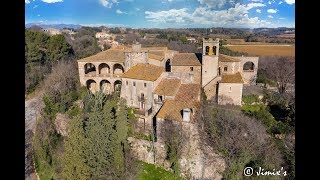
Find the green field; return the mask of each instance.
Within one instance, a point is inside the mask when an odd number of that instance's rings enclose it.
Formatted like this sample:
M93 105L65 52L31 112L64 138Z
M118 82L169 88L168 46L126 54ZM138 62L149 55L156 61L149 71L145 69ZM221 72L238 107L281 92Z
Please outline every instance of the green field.
M157 167L155 165L142 162L139 162L139 166L141 166L140 170L137 176L137 180L180 180L184 179L176 175L171 172L164 170L163 168Z

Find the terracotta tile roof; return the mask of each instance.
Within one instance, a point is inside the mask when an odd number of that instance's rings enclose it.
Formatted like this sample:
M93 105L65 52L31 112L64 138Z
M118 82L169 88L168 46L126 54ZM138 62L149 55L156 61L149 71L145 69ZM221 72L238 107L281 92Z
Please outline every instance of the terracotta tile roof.
M228 56L227 55L219 54L219 61L224 62L239 62L242 61L234 57Z
M171 120L182 121L183 119L182 120L181 110L183 110L185 108L193 108L193 112L197 112L195 111L200 107L200 103L199 102L189 101L184 101L170 100L166 100L165 102L159 111L157 115L157 118L159 118Z
M181 80L177 79L162 79L158 86L155 88L154 93L160 95L170 96L174 96L177 92L180 86L180 84Z
M200 85L198 84L181 84L177 93L174 99L175 100L166 100L164 104L161 108L157 115L158 118L173 120L182 121L182 117L181 112L184 108L193 108L194 113L200 106L200 101L199 103L198 99L200 95Z
M174 66L201 66L200 59L198 59L202 57L198 56L198 58L196 53L178 53L176 54L175 54L173 58L172 63L171 65Z
M175 100L182 101L197 101L200 95L200 84L181 84L181 85L175 97Z
M124 50L120 49L108 49L108 50L101 52L98 53L94 55L78 60L80 62L90 62L103 61L120 62L124 62L125 59Z
M166 47L142 47L141 49L146 51L149 50L160 50L165 51L169 49Z
M160 61L164 59L164 55L158 55L154 53L150 53L149 51L148 56L148 58L151 59L159 60Z
M240 72L237 73L229 75L222 75L222 81L221 79L220 83L244 83L242 76L240 73Z
M164 70L164 68L162 67L157 66L149 64L137 64L137 65L131 68L126 72L122 75L122 78L138 79L142 80L153 81L157 80L161 74Z

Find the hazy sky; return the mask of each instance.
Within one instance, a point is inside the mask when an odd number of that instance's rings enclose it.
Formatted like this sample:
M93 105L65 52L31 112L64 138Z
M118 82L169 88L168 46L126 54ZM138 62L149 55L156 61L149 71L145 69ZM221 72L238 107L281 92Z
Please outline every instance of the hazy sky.
M25 17L26 23L54 23L77 24L95 26L105 25L106 26L120 26L138 28L144 27L147 28L168 28L173 27L177 28L192 27L243 27L247 28L268 27L295 27L295 0L200 0L25 0L25 6L26 12Z

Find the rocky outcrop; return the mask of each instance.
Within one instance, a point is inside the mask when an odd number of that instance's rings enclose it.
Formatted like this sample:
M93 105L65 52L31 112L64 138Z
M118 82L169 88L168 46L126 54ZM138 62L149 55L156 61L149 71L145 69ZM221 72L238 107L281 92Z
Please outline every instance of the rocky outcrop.
M188 140L185 144L182 155L180 161L180 170L183 176L188 177L192 179L205 179L216 180L221 179L224 171L226 167L226 164L222 156L218 154L209 146L204 144L201 139L199 135L197 124L188 123L184 123L183 128L185 132L184 134L188 133L189 135Z
M67 115L59 113L57 113L55 121L55 127L57 132L63 136L67 136L67 127L68 123L70 120L71 119L67 117Z

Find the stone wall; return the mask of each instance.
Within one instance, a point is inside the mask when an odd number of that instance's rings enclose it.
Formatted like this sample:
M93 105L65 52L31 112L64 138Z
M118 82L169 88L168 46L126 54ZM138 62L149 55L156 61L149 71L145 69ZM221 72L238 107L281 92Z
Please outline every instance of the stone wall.
M123 81L121 91L121 97L125 98L127 102L127 106L128 105L132 107L140 108L140 102L138 98L139 97L141 97L141 93L144 93L144 97L145 101L144 102L145 106L145 110L147 110L151 108L153 103L153 95L152 90L154 89L154 85L152 81L148 81L133 79L123 78L122 81ZM144 85L146 82L146 88ZM135 86L133 85L135 82Z
M163 60L161 61L153 59L149 59L148 62L150 64L161 67L165 67L163 62L165 61Z
M176 73L187 73L193 75L193 79L194 83L199 83L200 85L201 79L201 66L171 66L171 72ZM192 72L190 68L193 68L193 70Z
M213 79L218 75L218 57L216 56L211 56L203 55L202 58L202 87L204 87L206 85Z
M212 100L216 102L216 98L215 100L217 92L216 91L217 86L217 82L221 80L221 78L222 77L218 76L215 78L204 87L204 90L207 97L207 100Z
M148 52L125 52L125 71L127 71L132 67L138 64L138 63L142 63L144 64L148 63Z
M224 105L228 104L241 105L242 101L242 94L243 84L233 83L219 83L218 96L218 104Z
M222 74L234 74L238 72L242 72L240 70L240 62L223 62L219 61L219 66L221 75ZM224 67L227 67L227 71L224 71Z
M236 57L236 58L241 60L240 67L240 71L242 74L243 78L245 82L245 84L256 84L257 73L258 69L258 65L259 57ZM245 71L244 72L243 67L246 62L250 62L254 63L254 70L252 71Z

